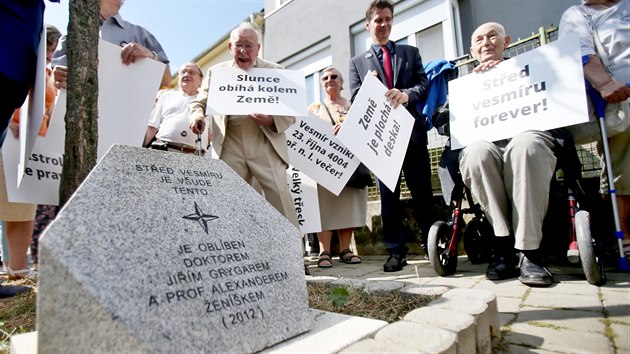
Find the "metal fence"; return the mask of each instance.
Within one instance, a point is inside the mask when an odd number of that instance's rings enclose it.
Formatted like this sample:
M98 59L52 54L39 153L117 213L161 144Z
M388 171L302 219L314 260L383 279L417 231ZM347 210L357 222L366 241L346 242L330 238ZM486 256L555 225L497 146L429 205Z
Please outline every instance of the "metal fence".
M525 39L521 39L509 45L504 54L505 57L513 57L554 41L558 38L558 27L554 26L546 29L543 27L538 28L538 33L534 33L529 37ZM432 185L434 194L441 194L440 184L437 175L438 164L447 139L448 138L438 135L434 129L428 133L429 147L429 155L431 163L432 179ZM600 161L596 152L595 143L582 145L577 146L580 159L582 163L582 177L587 178L599 177ZM471 73L475 65L476 60L467 55L454 60L458 71L458 77ZM379 200L380 198L377 188L374 186L368 189L368 200ZM401 184L401 198L406 199L411 197L403 177Z

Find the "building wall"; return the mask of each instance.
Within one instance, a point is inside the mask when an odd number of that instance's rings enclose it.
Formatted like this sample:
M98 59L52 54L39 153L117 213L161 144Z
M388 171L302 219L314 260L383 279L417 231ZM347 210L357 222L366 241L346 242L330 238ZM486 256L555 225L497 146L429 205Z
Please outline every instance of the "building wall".
M365 10L371 1L346 1L296 0L284 1L283 6L278 6L278 0L265 0L265 29L264 40L266 45L264 56L271 60L280 62L329 37L334 65L346 72L353 45L351 29L358 26L364 27ZM455 47L456 53L453 57L468 54L470 46L470 36L476 27L484 22L494 21L503 23L514 42L518 38L527 38L541 26L557 25L564 10L573 5L580 4L579 0L453 0L458 10L459 19L455 18L451 29L462 41ZM402 0L394 1L396 8L408 8L418 6L429 7L438 4L448 4L449 0ZM400 17L398 11L394 17L394 33Z
M459 0L461 24L465 52L469 52L470 44L470 38L475 28L486 22L498 22L502 23L513 42L520 38L527 38L541 26L548 27L559 24L562 13L571 6L580 4L581 0Z
M275 12L275 0L267 0L265 8L265 29L264 40L265 44L264 57L272 61L281 62L311 46L328 39L332 56L332 64L339 68L342 73L348 73L348 62L351 55L351 48L350 27L364 18L365 5L353 1L337 1L333 2L317 0L294 0L287 3ZM267 3L273 4L269 9Z

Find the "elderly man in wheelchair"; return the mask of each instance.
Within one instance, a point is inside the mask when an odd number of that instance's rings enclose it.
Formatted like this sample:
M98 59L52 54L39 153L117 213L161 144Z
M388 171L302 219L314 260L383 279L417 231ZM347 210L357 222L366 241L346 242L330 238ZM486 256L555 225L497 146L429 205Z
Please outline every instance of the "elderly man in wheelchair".
M551 131L541 131L531 130L522 132L508 140L492 142L476 141L455 152L463 182L481 206L494 231L492 243L493 256L486 272L486 277L491 280L500 280L518 277L521 283L531 286L550 286L553 282L552 274L546 266L543 254L540 249L543 223L548 207L551 182L560 156L565 154L565 149L575 149L571 135L564 129L555 129ZM477 28L472 35L471 53L481 63L474 69L475 73L490 70L504 60L503 52L511 40L500 23L485 23ZM517 252L521 252L522 256L519 270Z

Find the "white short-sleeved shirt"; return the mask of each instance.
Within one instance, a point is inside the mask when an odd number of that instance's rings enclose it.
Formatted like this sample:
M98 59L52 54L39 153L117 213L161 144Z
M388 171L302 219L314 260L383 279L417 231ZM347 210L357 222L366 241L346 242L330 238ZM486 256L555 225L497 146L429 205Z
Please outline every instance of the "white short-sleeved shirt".
M148 125L158 129L156 136L159 140L169 142L182 143L194 148L196 136L189 128L189 116L188 109L190 103L196 96L190 96L180 90L164 91L160 96L152 112ZM204 150L208 143L207 128L202 135L202 145Z
M591 15L593 25L596 30L610 62L609 68L617 81L624 82L630 82L630 0L621 0L616 4L605 10L595 10L587 6L581 5L573 6L565 11L560 22L559 34L560 38L576 33L579 37L582 55L596 54L595 47L588 22L584 15L584 12Z

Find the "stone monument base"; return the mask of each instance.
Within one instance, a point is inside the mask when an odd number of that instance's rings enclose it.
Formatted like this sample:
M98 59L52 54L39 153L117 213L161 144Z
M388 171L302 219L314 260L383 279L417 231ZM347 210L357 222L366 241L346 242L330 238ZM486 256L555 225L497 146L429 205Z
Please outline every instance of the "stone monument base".
M386 326L387 322L383 321L322 311L310 308L310 315L313 325L310 331L302 334L263 350L262 353L291 353L308 352L335 353L354 343L371 336L380 329ZM11 354L30 354L37 353L37 331L11 336Z

